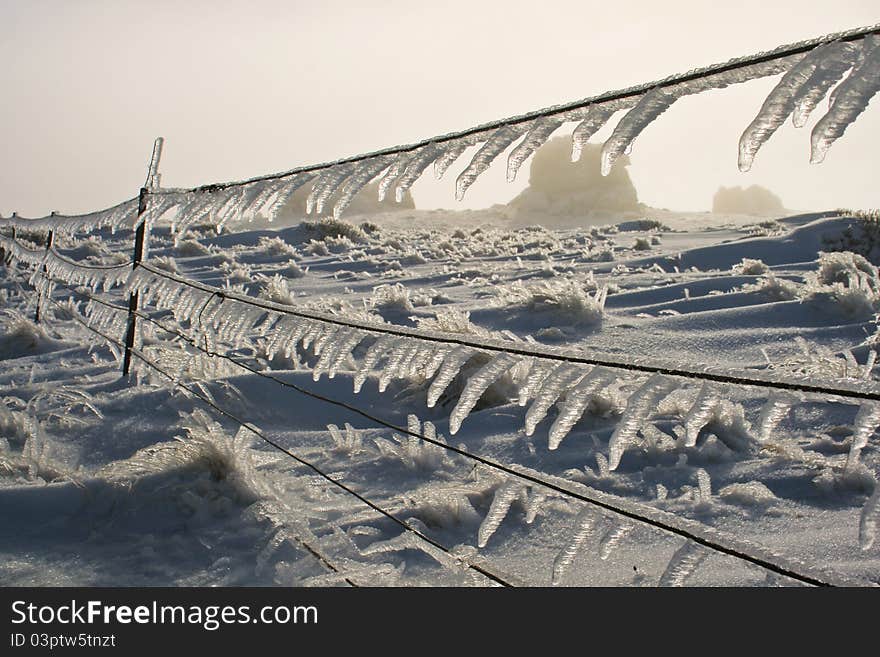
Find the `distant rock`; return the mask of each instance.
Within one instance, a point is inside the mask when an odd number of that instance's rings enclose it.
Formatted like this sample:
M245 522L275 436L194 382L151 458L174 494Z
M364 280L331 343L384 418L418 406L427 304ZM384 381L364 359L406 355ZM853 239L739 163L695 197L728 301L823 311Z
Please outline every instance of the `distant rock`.
M737 187L720 187L713 198L713 212L723 214L738 214L761 215L779 213L785 211L781 199L768 189L758 185L753 185L747 188Z
M535 153L530 169L529 186L507 205L507 214L511 219L534 220L546 225L551 224L592 223L591 218L607 220L608 216L628 212L637 212L641 209L636 190L626 169L630 162L626 155L620 158L608 176L602 176L600 171L601 146L597 144L587 144L579 161L573 163L570 158L571 146L571 137L564 136L551 139Z

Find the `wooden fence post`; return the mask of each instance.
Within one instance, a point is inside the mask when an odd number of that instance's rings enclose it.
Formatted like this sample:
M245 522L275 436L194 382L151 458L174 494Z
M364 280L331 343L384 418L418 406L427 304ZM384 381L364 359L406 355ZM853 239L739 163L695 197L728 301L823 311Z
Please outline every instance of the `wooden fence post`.
M164 138L158 137L154 142L147 178L144 186L140 189L137 214L138 222L135 234L135 241L133 257L133 271L148 257L149 230L146 220L147 201L150 191L159 187L160 177L158 169L164 143ZM133 350L135 346L138 326L137 317L139 309L139 293L130 293L128 318L123 365L123 376L128 377L130 370Z
M38 293L35 312L35 317L34 321L38 324L41 320L42 293ZM47 235L46 246L46 251L48 251L52 248L54 234L52 230L49 230ZM45 264L42 264L42 271L45 277L48 275L48 270ZM50 214L55 215L54 211Z
M148 241L147 235L148 231L146 223L143 218L147 208L147 198L149 191L146 186L140 189L138 209L138 217L141 219L136 229L133 259L133 270L137 268L147 255ZM135 345L137 326L137 315L139 308L139 294L135 292L130 294L127 330L125 338L125 348L123 364L123 376L129 376L132 354Z

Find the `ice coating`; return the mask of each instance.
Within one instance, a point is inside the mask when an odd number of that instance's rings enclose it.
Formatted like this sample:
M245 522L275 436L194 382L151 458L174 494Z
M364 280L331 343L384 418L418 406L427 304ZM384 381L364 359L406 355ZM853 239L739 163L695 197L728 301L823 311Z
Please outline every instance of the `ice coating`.
M679 95L665 88L657 88L646 93L639 101L634 108L627 113L615 128L611 137L603 144L601 171L602 175L608 176L616 160L629 148L632 142L644 128L665 111L678 99Z
M462 155L465 150L479 142L485 138L484 136L474 135L467 137L461 138L445 144L443 154L435 160L434 165L435 178L439 180L442 178L449 166Z
M428 391L427 402L428 407L433 407L439 398L459 372L465 364L477 351L471 347L465 346L460 346L450 352L446 355L440 368Z
M571 159L573 163L580 160L583 149L593 135L604 126L607 122L617 111L631 107L636 104L637 99L626 99L624 100L591 106L582 122L577 125L572 134L572 146Z
M380 202L384 200L390 187L402 176L407 167L414 157L413 153L408 152L397 155L379 181L378 198Z
M351 203L358 192L391 164L393 156L384 156L369 159L361 163L350 177L344 183L333 209L333 215L337 220Z
M488 512L478 530L478 544L480 548L485 547L488 542L508 513L511 506L524 490L526 486L518 480L508 479L496 491Z
M593 535L596 524L596 515L591 511L583 510L575 520L577 528L563 548L555 557L552 570L551 582L555 586L559 584L563 576L577 555L584 542Z
M522 163L536 150L547 141L548 137L564 122L559 118L542 117L537 119L522 141L512 150L508 157L507 168L507 182L513 182Z
M795 108L796 99L810 81L819 68L820 63L828 56L832 56L835 46L843 46L848 44L830 44L816 48L785 73L781 79L767 97L757 115L745 129L739 140L739 155L738 164L739 170L744 172L749 170L756 154L761 147L785 121ZM822 83L819 79L815 83Z
M688 540L674 553L659 581L659 587L678 587L683 586L687 578L691 576L704 559L708 556L708 552L695 542Z
M327 170L321 175L314 185L306 201L306 214L312 214L313 211L319 214L323 211L323 206L325 202L353 172L355 167L351 164L338 165Z
M865 40L865 48L870 42L871 48L865 54L864 61L853 69L837 88L833 102L828 111L816 125L811 133L811 163L822 163L831 144L842 136L847 128L866 108L871 99L880 89L880 39Z
M531 436L537 426L545 417L550 408L567 389L585 375L586 371L581 367L568 364L561 364L552 371L544 380L535 398L526 415L525 422L525 432L527 436Z
M442 152L441 148L434 144L430 144L422 147L416 152L406 167L403 173L398 180L395 190L395 199L398 203L402 201L405 194L422 174L426 168L440 156Z
M470 377L457 403L450 416L449 432L453 435L457 433L463 421L474 407L486 389L519 361L519 357L506 353L502 353L497 355L488 363Z
M687 447L695 447L700 431L706 424L720 401L720 397L715 387L709 384L704 383L696 399L684 419L685 435L684 445Z
M595 368L574 387L566 393L565 401L561 406L559 414L550 429L548 449L553 450L557 449L560 443L582 416L592 396L599 388L612 382L615 376L612 372L600 367Z
M609 441L609 467L611 471L616 470L625 451L635 438L637 431L655 408L658 398L670 391L674 384L671 380L660 374L653 375L628 398L626 409Z
M824 48L825 55L820 62L813 73L795 97L795 105L792 114L792 122L794 126L799 128L805 125L809 116L821 100L854 64L863 49L861 44L851 43L832 43Z
M456 181L456 200L461 201L467 189L471 186L478 176L488 169L494 159L521 135L531 128L534 122L505 126L496 130L474 156L467 168L459 175Z
M766 442L770 437L772 432L783 418L788 414L795 400L790 395L776 394L772 394L762 408L759 416L757 433L756 437L759 442Z

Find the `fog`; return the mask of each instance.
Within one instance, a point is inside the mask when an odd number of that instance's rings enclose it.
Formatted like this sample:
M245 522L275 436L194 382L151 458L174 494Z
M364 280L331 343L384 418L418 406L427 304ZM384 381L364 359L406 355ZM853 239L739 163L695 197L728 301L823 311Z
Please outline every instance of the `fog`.
M251 177L417 140L515 114L646 81L794 41L877 22L876 0L712 3L695 2L473 2L415 3L396 0L367 2L229 1L1 0L0 17L5 36L0 44L0 132L0 213L86 212L132 197L143 182L154 136L167 139L161 170L164 186L188 186ZM809 165L809 130L823 112L818 111L804 130L785 124L760 152L751 172L742 175L736 168L737 140L775 81L768 79L680 100L636 140L628 169L643 204L683 210L708 210L718 187L763 185L777 193L789 208L877 207L876 150L880 128L878 100L848 129L821 165ZM471 187L463 203L454 201L454 178L466 162L460 160L439 183L427 174L411 189L418 208L477 208L512 199L527 186L526 175L507 185L501 159Z

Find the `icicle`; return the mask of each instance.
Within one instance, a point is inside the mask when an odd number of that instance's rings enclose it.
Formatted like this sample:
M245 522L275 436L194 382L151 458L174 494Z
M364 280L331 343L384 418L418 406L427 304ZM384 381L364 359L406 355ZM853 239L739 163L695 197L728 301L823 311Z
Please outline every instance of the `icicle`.
M583 120L574 130L572 134L572 146L571 159L573 163L580 160L584 148L592 136L606 124L609 118L619 110L633 106L637 101L633 100L622 103L608 103L600 105L594 105L590 107L586 116Z
M313 210L318 214L322 213L324 203L352 173L354 168L354 164L349 163L334 166L326 170L319 178L314 185L306 201L306 214L312 214Z
M384 201L388 190L398 179L404 172L414 157L412 153L402 153L394 160L380 180L378 191L378 198L379 202Z
M818 47L809 53L786 73L766 98L759 112L742 134L739 143L739 170L744 172L749 170L758 151L793 111L796 105L796 98L807 89L809 83L822 85L821 78L814 81L812 76L818 72L823 60L830 57L834 60L835 49L842 49L849 53L854 49L848 44L837 43ZM851 64L850 60L837 75L837 80Z
M445 144L443 154L435 160L434 165L435 178L439 180L442 178L449 166L462 155L462 153L470 147L483 140L488 136L481 133L479 134L457 139L456 140Z
M453 380L457 375L462 367L477 353L476 350L466 346L459 346L447 354L436 376L429 389L427 397L427 407L434 407L439 398Z
M554 586L559 585L563 576L573 561L584 542L593 534L596 523L596 516L590 511L584 510L577 517L575 521L577 529L568 542L555 558L553 564L551 581Z
M525 422L525 432L527 436L531 436L537 426L546 416L550 408L564 391L578 380L585 374L585 370L580 367L564 363L559 365L545 379L526 415Z
M321 374L329 370L331 362L335 362L339 352L345 345L355 331L343 327L334 337L323 350L313 369L313 381L319 381Z
M664 587L672 586L677 587L683 586L687 578L692 575L708 554L700 545L688 540L674 553L659 581L659 586Z
M721 400L715 388L708 383L704 383L696 399L684 419L685 435L684 447L694 447L700 432L710 419L716 407Z
M340 342L340 346L337 352L337 356L330 362L329 369L329 379L335 378L339 368L352 351L365 337L364 333L356 329L352 329L348 334L345 339Z
M529 495L525 511L525 520L526 524L532 524L536 518L541 509L541 507L548 497L546 493L540 491L532 488Z
M874 40L870 51L866 52L864 61L850 72L848 76L841 82L836 93L834 103L814 128L811 135L811 163L821 163L832 143L842 136L847 128L866 108L870 100L880 88L880 40ZM865 46L869 45L866 39Z
M515 140L531 127L534 122L504 126L497 129L475 155L468 166L458 177L456 181L456 200L461 201L467 189L471 186L478 176L484 172L495 158L499 155Z
M809 116L822 99L853 65L862 49L855 44L836 42L825 46L825 56L819 63L816 69L795 97L795 105L792 115L792 124L799 129L805 125Z
M550 429L548 449L553 450L557 449L560 443L580 419L584 412L593 394L601 387L612 382L615 377L613 373L600 367L596 367L566 394L565 400L561 405L559 414Z
M880 424L880 403L872 401L864 401L860 407L855 419L850 451L847 459L846 468L849 469L857 463L860 457L861 450L867 446L869 439Z
M698 488L699 502L703 504L707 503L711 501L711 478L704 468L699 468L696 473Z
M480 526L478 533L478 547L483 548L506 516L513 502L517 499L526 485L512 479L504 482L496 491L488 512Z
M791 396L777 393L772 393L768 398L761 410L758 422L757 438L759 442L766 442L770 437L772 432L783 418L787 416L795 400Z
M399 203L403 200L405 194L422 174L426 168L440 156L442 151L436 144L429 144L422 147L415 152L412 158L407 165L405 170L399 179L395 191L395 201Z
M614 550L627 535L633 531L634 525L623 523L615 523L606 533L601 539L599 547L599 555L601 560L607 560Z
M299 174L289 179L284 179L283 183L279 188L279 190L269 209L270 214L269 217L270 221L274 220L290 198L299 188L316 178L317 174L309 172L310 173Z
M407 358L412 358L413 353L418 350L419 345L407 340L402 339L395 345L390 354L386 365L383 372L380 377L378 387L379 392L384 392L391 380L398 377L401 371L404 369Z
M528 401L554 368L557 367L555 363L549 361L533 359L532 365L524 383L520 386L518 402L519 406L525 406Z
M350 204L359 191L388 167L393 159L393 156L383 156L375 158L371 158L361 163L351 176L347 179L341 189L340 195L333 208L333 218L339 219L344 211Z
M611 136L603 145L602 154L601 172L603 176L609 175L615 162L647 125L668 109L680 96L671 90L662 88L655 88L643 95L635 106L621 120L615 128Z
M629 445L635 438L637 431L655 408L658 397L668 392L674 384L660 374L654 374L643 385L632 394L628 400L626 409L609 442L609 470L616 470L624 452Z
M470 376L464 389L460 396L458 401L450 416L449 432L453 435L457 433L463 421L471 411L487 388L515 365L519 361L519 357L505 353L500 353L476 372Z
M354 392L359 393L369 374L384 354L391 349L399 338L393 336L383 335L376 340L370 347L365 355L357 374L354 378Z
M861 550L868 550L875 544L878 525L880 521L880 484L875 484L875 488L873 494L869 497L861 511L859 527L859 542Z
M530 130L519 144L509 153L507 165L507 182L515 181L517 173L523 162L542 145L546 142L550 135L564 122L557 118L542 117L535 120Z

